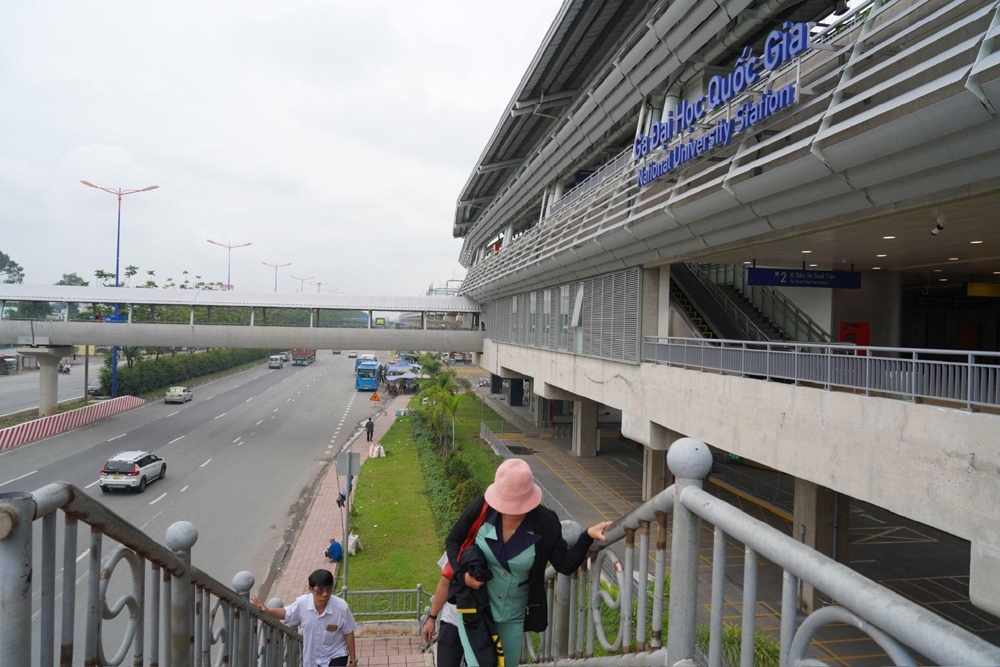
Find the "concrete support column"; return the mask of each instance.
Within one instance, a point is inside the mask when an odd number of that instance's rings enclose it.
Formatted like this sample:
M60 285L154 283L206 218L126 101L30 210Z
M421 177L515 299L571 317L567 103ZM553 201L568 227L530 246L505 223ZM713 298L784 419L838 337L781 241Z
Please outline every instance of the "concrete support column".
M643 269L642 276L641 325L640 332L643 342L646 336L660 336L659 320L660 286L660 267L650 269ZM644 357L642 349L640 351L640 360Z
M657 308L656 312L658 336L671 336L670 322L671 318L670 305L670 270L669 265L659 266L657 297Z
M793 537L804 544L841 563L847 563L848 557L849 497L803 479L795 478L793 525ZM821 606L819 592L811 585L804 581L800 581L799 607L808 614Z
M74 351L74 347L68 346L53 347L25 348L18 349L18 353L25 356L35 356L38 361L40 370L39 377L39 416L50 416L56 414L58 406L58 368L61 361L64 357L71 357Z
M674 483L674 477L666 463L665 455L673 443L686 436L654 422L649 422L649 446L644 449L643 472L643 499L647 500Z
M582 400L573 402L572 455L579 457L593 457L597 455L598 437L598 405L595 401Z
M553 204L563 196L564 192L564 187L563 183L557 181L554 186L552 193L548 200L546 207L546 217L550 214Z
M542 427L546 418L548 412L547 399L535 393L535 397L533 415L533 425L536 427Z

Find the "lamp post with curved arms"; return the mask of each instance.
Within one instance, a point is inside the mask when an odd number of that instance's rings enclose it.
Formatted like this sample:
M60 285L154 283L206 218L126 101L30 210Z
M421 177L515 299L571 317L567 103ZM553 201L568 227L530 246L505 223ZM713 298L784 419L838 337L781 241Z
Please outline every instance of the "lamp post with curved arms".
M121 188L113 189L99 186L85 180L79 182L89 187L101 190L116 196L118 201L116 245L115 286L118 287L120 283L120 242L121 220L121 204L123 196L157 189L159 185L152 185L144 188L127 190ZM111 398L117 398L118 358L118 345L112 347L111 390ZM116 322L119 315L119 304L115 302L113 314Z
M271 264L267 262L262 261L261 263L267 266L274 268L275 272L275 276L274 291L277 292L277 277L278 269L289 266L293 263L277 264Z
M236 244L222 243L209 239L206 240L210 243L227 249L228 253L227 272L227 291L232 291L231 274L231 250L235 248L245 247L253 244L249 242L241 244Z
M301 293L304 292L304 282L308 280L312 280L314 277L308 277L302 278L293 276L289 276L292 278L298 280L300 280L300 288L299 292Z
M323 285L326 285L330 283L328 282L324 282L320 281L320 282L310 283L317 286L317 293L320 293L320 289L321 290Z

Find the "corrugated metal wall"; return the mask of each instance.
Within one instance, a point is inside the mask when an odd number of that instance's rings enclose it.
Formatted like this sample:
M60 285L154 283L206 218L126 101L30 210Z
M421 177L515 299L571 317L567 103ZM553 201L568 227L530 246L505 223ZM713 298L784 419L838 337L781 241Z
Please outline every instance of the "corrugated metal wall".
M499 299L482 305L487 338L499 342L564 351L631 363L639 363L641 283L641 268L632 268L560 286ZM579 327L572 327L572 321L578 293L581 289L582 295Z

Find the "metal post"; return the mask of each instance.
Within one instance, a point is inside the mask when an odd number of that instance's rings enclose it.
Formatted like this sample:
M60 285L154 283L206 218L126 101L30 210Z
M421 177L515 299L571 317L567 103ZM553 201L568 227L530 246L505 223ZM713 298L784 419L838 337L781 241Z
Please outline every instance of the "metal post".
M553 597L553 622L550 631L552 635L552 659L558 659L571 656L572 648L569 640L570 634L570 627L573 622L571 611L572 607L571 585L570 576L559 574L556 579ZM574 544L583 532L583 527L575 521L563 520L562 525L562 537L569 544Z
M967 373L968 377L967 382L967 399L966 403L967 410L972 411L973 407L974 379L974 371L975 355L971 353L968 354Z
M665 584L666 554L666 532L667 514L658 510L655 514L657 521L656 551L654 571L654 590L652 616L652 635L650 639L650 648L654 650L662 646L662 632L663 600Z
M673 443L668 452L668 464L675 477L673 514L674 512L671 558L671 586L669 608L668 635L670 644L671 662L675 664L682 659L694 659L697 606L698 560L700 518L686 507L683 502L684 491L692 487L701 488L703 479L709 475L712 463L712 455L705 443L689 438L683 438Z
M724 604L725 567L725 534L717 525L714 530L714 537L712 567L712 589L711 596L709 654L708 659L710 667L722 667L722 643Z
M66 515L64 526L63 555L63 586L62 590L63 598L62 603L64 612L61 616L60 667L71 667L73 659L74 635L74 614L71 610L75 610L76 576L76 569L78 526L76 518Z
M85 356L84 379L84 403L86 406L89 402L89 349L90 345L85 343Z
M118 211L117 224L116 247L116 259L115 288L119 287L120 247L120 229L122 192L119 188L118 195ZM116 344L112 349L111 390L111 398L117 398L117 386L118 364L119 349ZM115 302L113 312L116 323L119 312L119 305Z
M31 663L31 607L32 529L35 507L29 493L10 493L4 495L0 501L0 665L12 667L29 667Z
M636 652L645 652L647 639L645 630L648 611L647 606L649 553L649 521L639 520L639 568L638 577L639 585L638 589L636 623Z
M757 602L757 556L755 551L747 545L745 549L744 574L744 583L740 663L741 667L754 667L755 663L756 610Z
M170 612L171 632L168 640L171 650L171 667L192 667L193 629L192 625L193 593L191 579L191 550L198 538L198 531L192 523L180 520L169 527L165 537L166 545L185 563L185 571L176 580L176 586L172 586L172 597L170 601Z
M233 589L244 599L244 608L237 608L237 618L233 628L235 637L230 640L232 647L231 665L251 665L251 636L250 593L255 583L253 575L248 571L241 571L235 575L232 581Z
M347 475L345 499L345 513L343 543L343 555L342 559L343 567L343 588L346 594L348 583L349 540L350 538L350 520L351 494L353 475Z

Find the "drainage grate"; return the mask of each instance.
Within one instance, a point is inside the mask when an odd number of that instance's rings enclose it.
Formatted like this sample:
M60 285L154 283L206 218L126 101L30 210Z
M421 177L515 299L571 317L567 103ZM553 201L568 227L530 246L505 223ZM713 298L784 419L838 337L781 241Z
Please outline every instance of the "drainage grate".
M535 453L528 448L520 445L506 445L506 447L511 453L515 455L522 456L532 455Z

